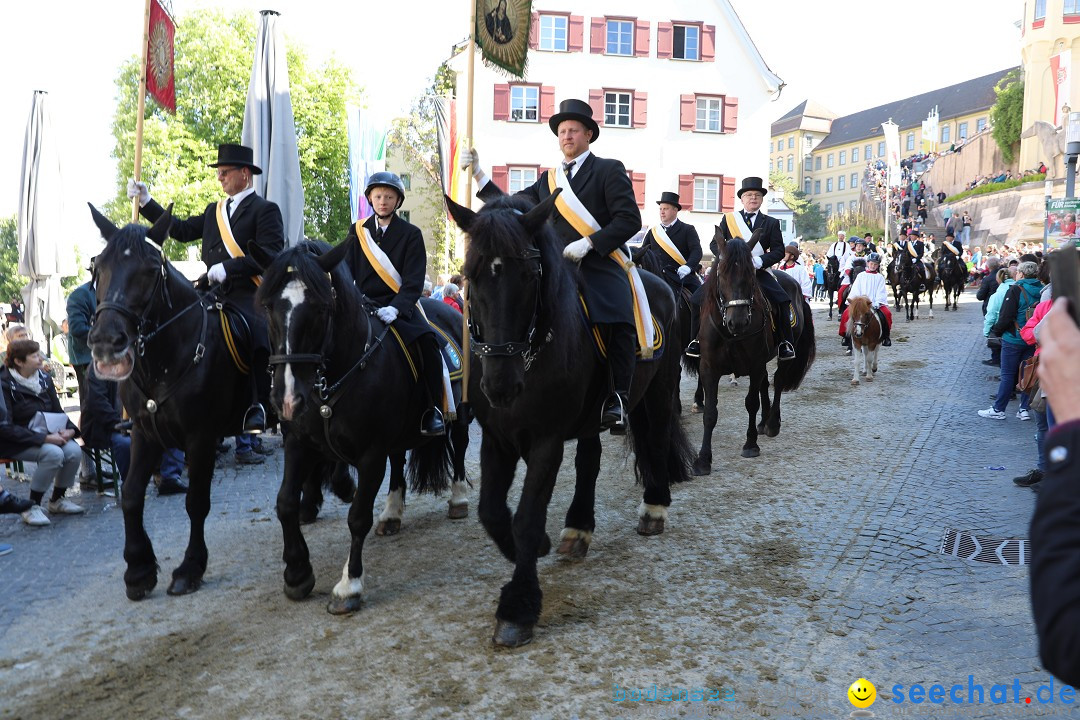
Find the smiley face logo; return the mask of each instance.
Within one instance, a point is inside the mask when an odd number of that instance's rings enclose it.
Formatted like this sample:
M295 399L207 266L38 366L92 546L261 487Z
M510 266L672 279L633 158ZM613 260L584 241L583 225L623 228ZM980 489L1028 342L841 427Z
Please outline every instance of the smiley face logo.
M876 690L875 686L864 678L860 678L849 687L848 694L849 701L857 708L864 709L872 705L876 699Z

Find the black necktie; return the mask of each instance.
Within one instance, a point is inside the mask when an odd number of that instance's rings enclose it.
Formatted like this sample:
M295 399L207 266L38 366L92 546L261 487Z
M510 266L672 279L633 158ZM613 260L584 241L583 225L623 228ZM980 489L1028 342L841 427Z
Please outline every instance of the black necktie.
M572 168L576 165L576 161L563 162L563 168L568 180L572 179Z
M227 199L226 206L227 216L228 214L231 218L231 208L233 201L231 197Z
M376 232L376 241L380 241L384 238L385 230L382 226L378 226Z
M744 218L747 224L749 230L753 230L753 225L754 213L744 213Z

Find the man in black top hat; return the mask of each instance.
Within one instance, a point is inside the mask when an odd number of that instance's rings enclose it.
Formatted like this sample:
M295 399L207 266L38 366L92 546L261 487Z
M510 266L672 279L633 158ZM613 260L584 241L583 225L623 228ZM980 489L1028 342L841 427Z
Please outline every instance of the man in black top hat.
M565 176L571 190L600 228L585 237L559 212L553 219L554 230L565 241L564 256L580 263L584 284L583 291L591 319L605 333L612 392L605 402L600 427L617 432L625 431L630 389L635 363L635 336L633 302L629 280L624 270L609 254L622 247L641 227L641 219L632 185L621 161L596 157L589 149L600 133L589 103L570 98L562 102L558 113L549 120L549 127L558 138L563 157L559 169L544 171L534 184L519 192L538 203L550 195L549 173L559 173ZM479 186L478 197L485 200L502 195L502 190L490 182L480 167L477 152L471 148L463 153L462 169L471 168Z
M203 213L184 220L174 219L169 236L183 244L202 239L202 259L208 269L206 276L209 282L221 285L220 294L233 303L244 316L252 332L253 358L250 366L257 393L257 400L245 416L244 432L261 433L265 427L265 409L269 396L269 376L266 370L270 349L265 320L253 307L260 267L246 254L250 245L255 244L272 256L284 248L283 223L278 205L255 194L251 177L263 171L253 163L253 149L238 144L221 144L218 150L218 161L209 165L217 170L217 178L227 197L222 203L210 203ZM164 212L163 207L151 198L146 183L129 181L128 197L139 197L141 215L154 223Z

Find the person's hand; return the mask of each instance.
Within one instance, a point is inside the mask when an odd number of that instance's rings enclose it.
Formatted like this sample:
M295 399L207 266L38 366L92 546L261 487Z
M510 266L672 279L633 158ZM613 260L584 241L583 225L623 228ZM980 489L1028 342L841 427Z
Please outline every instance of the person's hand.
M680 279L684 278L691 273L691 269L686 265L681 265L677 270L677 274Z
M150 198L148 187L145 183L136 181L133 179L128 181L127 192L129 199L139 198L140 207L144 206L149 202Z
M475 148L470 148L463 150L460 162L461 170L470 170L475 173L478 168L479 170L479 156Z
M223 283L225 280L227 275L222 263L218 263L209 268L207 275L207 279L212 283Z
M1057 422L1062 423L1080 418L1080 362L1076 362L1080 354L1080 332L1068 311L1068 299L1058 298L1047 314L1040 335L1040 360L1038 371L1041 386L1047 397Z
M752 260L753 265L756 270L762 268L762 260L760 256L754 256Z
M874 302L873 304L872 302L872 307L875 311L876 310L880 309L881 305L880 303Z
M378 309L376 313L381 321L388 325L392 324L397 318L399 314L397 309L391 306L387 306Z
M66 444L66 441L61 437L59 433L50 433L46 435L45 440L46 443L56 445L61 447Z
M582 238L568 244L563 251L564 257L579 263L592 248L591 243L588 238Z
M65 442L72 439L75 435L75 431L69 428L65 428L57 432Z

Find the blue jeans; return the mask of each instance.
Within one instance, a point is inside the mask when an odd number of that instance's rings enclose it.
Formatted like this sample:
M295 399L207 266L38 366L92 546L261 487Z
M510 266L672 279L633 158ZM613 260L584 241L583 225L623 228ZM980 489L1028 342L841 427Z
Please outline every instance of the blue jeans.
M182 450L175 448L168 448L163 451L159 470L159 474L164 478L180 479L184 469L185 455Z
M237 455L255 452L261 445L258 434L242 434L235 436L236 444L235 451Z
M1040 471L1045 471L1046 465L1046 459L1044 443L1045 436L1048 431L1048 421L1046 411L1041 412L1036 410L1032 410L1036 421L1036 439L1038 455L1038 459L1037 466Z
M112 456L115 467L119 474L121 482L126 481L128 475L130 464L130 457L131 439L129 435L125 435L121 433L113 432L110 437L110 441Z
M1018 379L1018 371L1023 361L1034 354L1035 347L1027 344L1019 345L1003 340L1001 350L1000 381L993 407L998 412L1004 411ZM1028 410L1029 406L1029 395L1023 392L1020 396L1020 409Z

